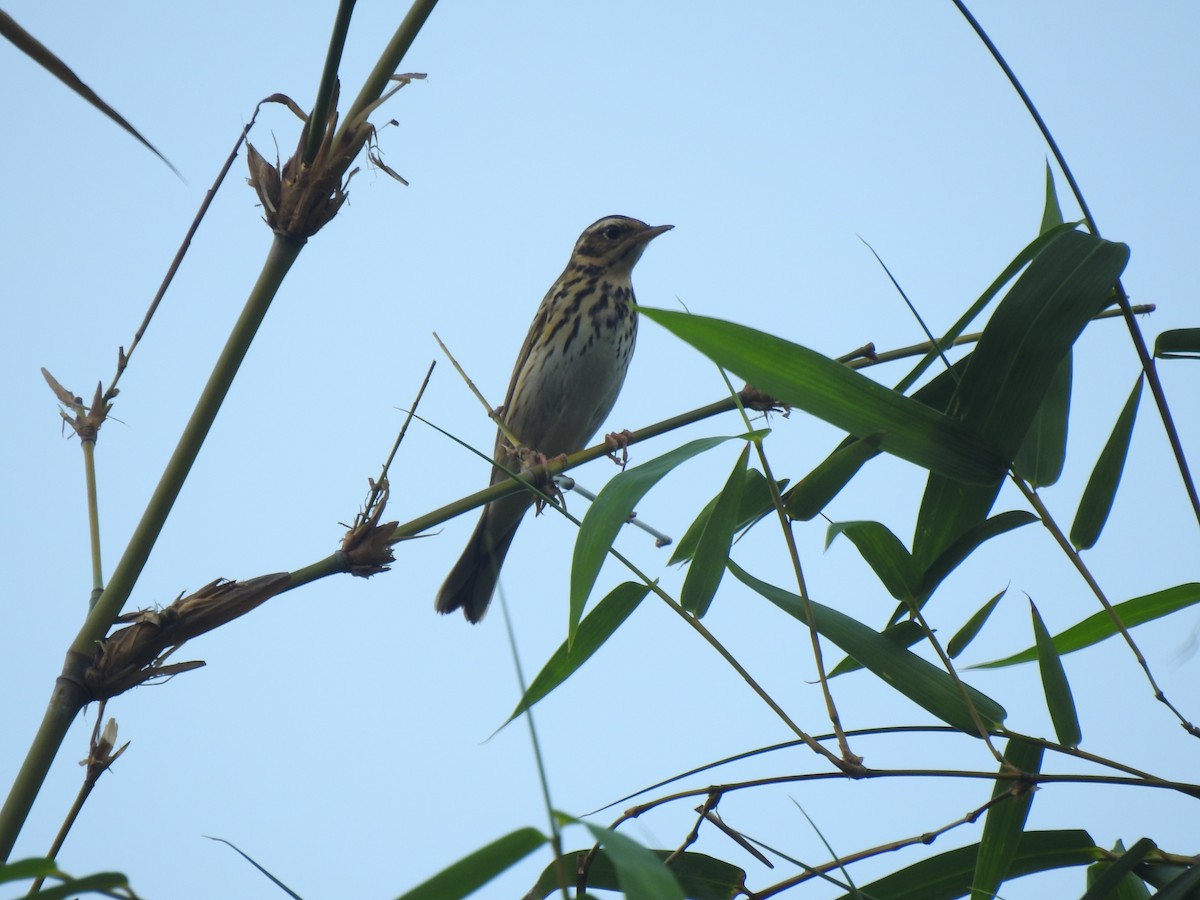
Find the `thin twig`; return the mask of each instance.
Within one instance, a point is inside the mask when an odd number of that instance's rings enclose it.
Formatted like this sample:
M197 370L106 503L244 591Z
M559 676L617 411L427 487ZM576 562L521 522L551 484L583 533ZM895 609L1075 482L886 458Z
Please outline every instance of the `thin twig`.
M654 537L656 547L661 548L673 544L673 538L650 525L637 516L636 510L630 516L626 523L636 527ZM553 479L556 486L563 491L572 491L580 495L590 502L596 501L596 494L578 484L574 478L566 475L557 475Z
M369 518L373 508L385 492L388 481L388 473L409 426L423 397L436 365L436 361L432 361L398 433L391 450L382 466L378 479L370 482L371 489L363 510L356 518L355 524L357 525Z
M127 350L120 348L116 373L105 396L108 400L116 395L117 385L135 350L147 330L154 315L188 251L193 238L254 125L265 99L257 104L249 121L244 126L224 164L208 190L181 243Z
M511 431L496 410L488 402L435 331L433 336L455 369L463 379L469 389L485 409L489 417L497 426L513 447L520 447L521 443Z
M823 877L829 872L839 870L850 864L919 844L930 845L940 836L954 829L974 822L992 807L1011 799L1010 794L1004 793L992 798L963 816L931 831L887 843L839 858L766 888L747 895L747 900L763 900L817 877Z

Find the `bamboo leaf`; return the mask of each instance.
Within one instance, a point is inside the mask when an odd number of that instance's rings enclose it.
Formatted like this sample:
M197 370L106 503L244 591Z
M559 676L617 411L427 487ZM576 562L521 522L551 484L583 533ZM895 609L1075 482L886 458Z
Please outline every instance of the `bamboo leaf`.
M1098 459L1082 495L1070 533L1071 542L1078 550L1089 549L1095 545L1110 513L1126 460L1142 389L1143 377L1140 373L1138 378Z
M778 607L807 625L807 606L811 605L817 631L889 685L938 718L965 733L978 737L975 724L955 682L948 673L891 641L872 629L836 610L814 602L806 604L799 596L754 578L730 559L729 568L734 576ZM965 690L985 727L992 729L998 728L1007 714L995 701L964 683Z
M806 522L819 514L853 477L865 463L878 454L881 441L876 434L861 438L850 438L837 448L820 464L788 491L785 497L785 508L790 517Z
M68 65L20 25L5 12L0 9L0 33L19 49L57 78L72 91L124 130L155 155L178 175L178 170L144 137L126 120L84 83Z
M1010 778L998 778L993 787L992 798L1012 794L1008 799L989 808L986 815L973 877L970 896L979 900L995 896L1008 876L1019 847L1035 792L1030 784L1021 785ZM1039 773L1043 754L1043 746L1012 738L1007 742L1003 755L1009 764L1022 772Z
M757 521L773 507L770 488L764 476L756 469L748 469L745 474L742 490L742 500L735 528L735 533ZM680 540L676 542L675 549L671 557L668 561L668 565L674 565L692 559L694 555L701 535L718 498L714 497L700 512ZM787 484L787 480L780 480L775 487L782 493Z
M1187 868L1171 880L1154 895L1155 900L1196 900L1197 894L1200 889L1200 865L1194 865ZM1146 874L1146 870L1165 869L1167 866L1144 866L1141 874Z
M1180 585L1116 604L1113 608L1127 629L1170 614L1200 602L1200 582ZM1065 655L1103 641L1118 632L1107 611L1100 611L1053 637L1055 649L1059 655ZM970 668L997 668L1037 660L1037 650L1035 646L1005 658L976 665Z
M745 871L728 863L700 853L688 852L677 855L667 850L650 850L653 855L664 862L670 855L675 857L668 866L689 900L732 900L746 893ZM527 896L531 898L545 898L559 894L559 873L565 865L567 873L574 875L579 858L588 853L587 847L566 853L544 869L535 886ZM594 858L588 872L587 881L590 890L621 891L616 868L607 854L601 853Z
M923 404L887 388L833 360L784 339L734 323L680 312L640 308L640 313L662 325L718 364L780 401L803 410L858 437L876 436L883 450L952 478L987 483L998 479L1006 464L968 428L961 427Z
M871 521L851 521L830 524L826 537L826 549L839 534L845 535L854 545L888 592L896 599L906 604L913 602L920 588L921 578L908 551L896 536L884 525Z
M516 830L476 851L444 869L436 875L404 894L399 900L425 900L436 897L440 900L458 900L467 896L546 843L546 838L535 829L526 827Z
M77 878L69 878L66 882L50 887L42 887L35 896L41 900L77 900L81 895L93 893L114 896L119 889L124 889L127 894L129 886L127 877L119 873L104 872Z
M1044 207L1042 220L1039 233L1044 234L1063 224L1063 218L1057 194L1052 170L1047 160L1045 173L1046 177Z
M906 648L912 646L925 638L925 631L918 622L912 619L904 619L885 628L881 635L898 646ZM828 674L829 679L864 668L861 664L851 657L844 657Z
M1043 487L1055 484L1061 475L1065 459L1072 378L1072 355L1068 352L1053 377L1014 461L1014 468L1032 487Z
M947 645L947 655L952 659L957 658L979 632L990 616L1007 590L1005 589L994 596L970 618L966 624L955 634Z
M1078 231L1056 231L996 308L982 334L947 409L947 416L960 421L1010 462L1022 444L1054 374L1089 320L1109 302L1113 285L1128 259L1128 248ZM931 471L918 519L912 552L919 565L927 565L968 530L984 520L995 499L999 485L967 486Z
M680 602L684 609L701 618L705 615L721 581L729 555L741 505L750 447L747 443L737 461L709 516L698 542L696 551L680 593Z
M819 514L853 477L864 464L880 452L880 437L869 435L863 438L847 438L820 464L799 482L785 497L786 510L792 518L807 521ZM939 412L943 412L956 386L958 377L965 368L968 356L957 362L948 370L941 372L912 394L912 398Z
M941 357L941 348L948 348L1001 292L1005 286L1062 234L1075 230L1076 224L1063 224L1041 234L1024 247L940 339L937 348L931 348L914 368L897 384L896 391L905 392L914 384L933 362ZM958 367L963 360L953 366Z
M837 900L861 900L866 897L890 900L955 900L967 894L970 889L978 854L978 844L972 844L925 859L858 889L858 893L841 895ZM1087 865L1095 860L1099 852L1089 834L1081 830L1029 831L1022 834L1006 876L1010 879L1062 867Z
M1043 687L1048 707L1059 743L1072 748L1077 747L1081 739L1081 732L1070 686L1053 640L1043 621L1035 604L1030 601L1037 653Z
M1158 358L1167 359L1200 358L1200 328L1185 328L1170 330L1159 334L1155 341L1154 356Z
M1079 900L1148 900L1151 895L1144 882L1131 872L1149 853L1157 848L1156 843L1148 838L1142 838L1127 851L1121 841L1117 841L1113 851L1119 855L1115 861L1100 860L1087 869L1087 891Z
M597 651L638 606L651 589L646 585L626 581L615 588L582 620L573 643L569 645L565 642L556 649L542 669L529 685L517 706L501 728L530 708L562 684Z
M638 502L653 487L680 464L735 437L730 436L697 439L636 467L625 470L610 480L584 515L575 544L570 581L570 611L568 644L573 643L581 616L602 564L620 529L628 520Z
M1040 520L1034 514L1021 510L1003 512L986 519L965 532L932 563L928 566L923 577L921 592L926 595L931 594L944 579L973 552L985 542L1004 533Z
M657 855L616 830L581 822L601 845L612 862L615 869L619 886L626 900L685 900L685 895L678 881Z
M985 328L946 413L975 430L1008 461L1014 457L1058 367L1087 323L1110 302L1113 286L1128 260L1128 247L1075 231L1062 232L1036 257L999 304Z

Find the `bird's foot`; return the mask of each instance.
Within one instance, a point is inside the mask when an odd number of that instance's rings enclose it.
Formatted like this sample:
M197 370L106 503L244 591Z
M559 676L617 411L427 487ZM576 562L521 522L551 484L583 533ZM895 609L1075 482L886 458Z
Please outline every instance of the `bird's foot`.
M551 463L565 460L568 455L562 454L548 458L544 453L521 446L517 451L522 469L536 475L533 483L547 496L538 496L535 500L535 514L540 514L548 503L555 503L565 509L566 505L562 492L554 481L549 468ZM541 473L536 472L540 467Z
M610 432L605 437L605 443L609 449L608 457L624 470L629 460L628 449L630 441L633 436L629 430L626 429L620 432ZM618 450L620 454L618 459Z

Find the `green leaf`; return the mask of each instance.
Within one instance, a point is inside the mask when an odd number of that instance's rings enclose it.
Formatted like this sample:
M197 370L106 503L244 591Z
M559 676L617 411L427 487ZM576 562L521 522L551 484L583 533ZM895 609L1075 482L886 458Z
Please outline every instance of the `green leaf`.
M771 490L765 478L759 470L750 468L745 473L742 489L742 499L735 528L736 532L761 519L773 506ZM684 535L676 544L668 565L674 565L694 558L697 545L718 498L714 497L701 511L689 527ZM786 479L777 482L776 488L782 493L788 483Z
M978 853L978 844L973 844L925 859L860 888L857 895L844 894L836 900L860 900L865 897L879 900L954 900L967 894L970 889ZM1080 830L1029 831L1022 834L1006 876L1010 879L1062 867L1087 865L1096 859L1098 851L1088 832Z
M616 869L617 880L626 900L685 900L685 895L679 883L660 857L636 842L615 830L582 822L604 849Z
M1086 324L1109 303L1113 286L1128 260L1128 247L1075 231L1062 232L1035 258L999 304L985 328L946 413L971 428L1007 460L1013 459L1057 370Z
M1113 608L1126 628L1130 629L1140 624L1162 617L1200 602L1200 583L1187 583L1116 604ZM1100 611L1053 637L1054 647L1059 655L1065 655L1100 642L1118 633L1107 611ZM976 665L970 668L997 668L1037 660L1037 647L1032 647L1002 659Z
M985 522L999 492L1000 482L985 486L966 484L931 473L919 507L913 542L913 557L917 565L928 572L939 557L946 558L947 551L972 530Z
M881 635L901 647L910 647L925 638L925 631L918 622L912 619L905 619L885 628ZM828 674L829 679L863 668L863 666L851 657L844 657Z
M0 864L0 884L15 881L22 881L55 875L58 871L56 862L50 859L35 857L15 861L8 863Z
M947 645L947 655L952 659L957 658L979 632L1006 592L1007 588L993 597L971 617L965 625L955 634Z
M853 477L865 463L879 453L880 437L875 435L860 439L850 438L832 452L826 459L803 478L785 495L785 508L790 518L807 521L819 514L833 498Z
M441 900L456 900L467 896L546 843L546 838L535 829L526 827L518 829L465 857L403 895L398 900L427 900L432 897Z
M120 888L128 888L127 877L119 873L99 873L70 880L52 887L43 887L35 896L40 900L75 900L85 893L110 894Z
M1039 233L1044 234L1063 224L1063 217L1057 196L1053 173L1047 160L1046 167L1046 176L1045 197L1043 215Z
M877 522L869 521L851 521L830 524L826 537L826 549L840 533L850 540L890 594L896 599L906 604L914 601L920 588L921 578L907 549L887 527Z
M968 734L978 737L975 724L954 680L948 673L902 647L865 625L836 610L811 601L808 605L798 596L754 578L731 560L728 567L735 577L783 610L808 625L807 606L811 605L817 631L889 685L938 718ZM964 683L964 687L985 727L995 730L1006 716L1005 710L992 699Z
M1070 533L1071 542L1078 549L1089 549L1094 546L1108 518L1122 474L1135 421L1144 377L1140 374L1119 416L1116 424L1097 461L1083 493Z
M878 435L861 438L847 438L820 464L799 482L785 497L786 510L792 518L807 521L819 514L853 477L865 463L879 453L880 440ZM912 394L912 398L939 412L943 412L956 386L958 377L965 368L969 355L955 363L951 368L940 373Z
M700 537L697 548L680 593L680 602L684 609L701 619L705 615L721 581L729 555L741 505L750 448L747 442L716 502Z
M727 436L697 439L636 467L625 470L610 480L584 515L575 545L570 582L570 610L568 645L573 643L581 616L602 564L620 529L628 520L638 502L655 485L680 464L724 442L741 438Z
M1191 358L1200 358L1200 328L1185 328L1166 331L1158 335L1155 342L1154 357L1164 359Z
M669 866L688 900L731 900L747 892L745 885L745 871L721 860L700 853L686 852L677 856ZM573 876L579 859L588 853L588 848L565 853L560 859L547 866L528 896L532 898L546 898L559 892L558 873L562 865ZM588 870L587 882L590 889L613 891L620 890L616 868L609 857L600 852L593 860ZM657 859L665 861L674 851L650 850Z
M947 409L947 416L959 421L1007 460L1014 459L1055 373L1088 321L1108 303L1113 285L1128 259L1128 247L1078 232L1056 230L997 307L982 334ZM912 551L919 565L927 565L970 528L984 520L998 492L999 482L985 486L964 485L931 471L920 511Z
M1120 840L1113 850L1119 857L1114 861L1100 860L1087 869L1087 890L1080 900L1148 900L1151 895L1144 882L1132 874L1132 870L1153 850L1157 848L1155 842L1147 838L1141 838L1127 852Z
M1064 224L1041 234L1026 246L1004 269L940 339L937 348L931 348L920 361L897 385L896 390L903 392L916 383L929 366L941 356L941 348L948 348L983 311L1008 283L1062 234L1075 230L1076 224ZM963 360L953 366L957 369Z
M125 131L164 162L178 176L178 170L139 132L85 83L79 77L66 63L4 12L0 10L0 33L31 59L57 78L72 91Z
M1200 871L1200 866L1191 867L1176 863L1161 861L1153 861L1137 866L1137 876L1150 885L1160 889L1166 887L1186 873L1195 869ZM1161 894L1154 894L1155 900L1159 898Z
M1154 896L1155 900L1196 900L1197 894L1200 889L1200 865L1195 865L1188 868L1173 879L1157 893ZM1155 869L1161 867L1155 866L1144 866L1139 870L1139 874L1145 875L1144 869Z
M998 778L993 787L992 799L1009 794L1007 799L989 808L986 814L970 895L975 900L995 896L1008 876L1019 846L1035 792L1030 784L1021 793L1013 794L1014 782L1011 778ZM1022 772L1038 774L1042 762L1043 746L1011 738L1002 753L1009 764ZM1002 765L1001 772L1007 771Z
M1072 355L1068 352L1053 377L1014 461L1014 469L1034 488L1054 485L1061 475L1065 459L1072 378Z
M299 894L289 888L277 877L252 857L230 841L221 837L206 836L211 840L225 844L249 863L256 869L276 887L294 900L300 900Z
M647 585L627 581L613 589L581 622L574 642L570 646L565 642L560 645L530 684L517 706L501 728L530 708L563 683L591 657L629 616L651 590Z
M926 406L881 385L838 362L776 336L730 322L678 312L640 308L639 313L659 323L714 361L776 399L813 415L859 437L876 436L885 451L951 477L974 482L995 482L1001 475L1006 463L972 432Z
M1059 743L1072 748L1077 747L1081 739L1081 732L1070 686L1053 640L1043 621L1035 604L1030 602L1040 672L1047 704Z
M1015 510L1002 512L979 523L965 532L932 563L926 569L923 578L921 592L925 595L932 594L945 578L973 552L986 541L1015 529L1041 520L1027 511Z

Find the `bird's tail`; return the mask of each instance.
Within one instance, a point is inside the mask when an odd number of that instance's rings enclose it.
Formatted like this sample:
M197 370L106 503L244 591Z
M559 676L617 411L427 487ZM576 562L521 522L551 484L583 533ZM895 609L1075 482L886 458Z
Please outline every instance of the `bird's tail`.
M463 553L449 574L438 593L435 604L437 612L445 614L461 608L468 621L475 624L482 619L491 600L503 562L528 504L522 504L519 515L505 522L504 510L492 506L485 509Z

